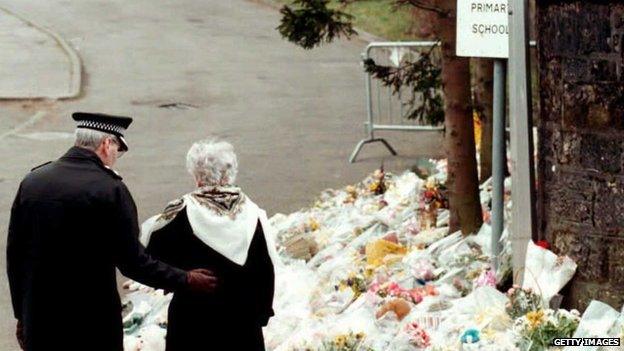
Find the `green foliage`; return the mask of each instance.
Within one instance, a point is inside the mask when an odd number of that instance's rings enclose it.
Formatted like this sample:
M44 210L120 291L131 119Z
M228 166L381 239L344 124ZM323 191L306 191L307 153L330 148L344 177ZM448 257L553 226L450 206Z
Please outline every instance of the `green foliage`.
M344 12L353 16L352 22L354 27L375 35L392 41L405 40L413 40L414 36L412 32L415 25L411 6L396 6L395 0L359 0L355 1L331 0L328 4L328 8L339 8ZM271 2L280 6L293 4L293 0L268 0Z
M440 93L441 83L441 70L437 65L433 63L433 47L430 51L422 53L417 60L413 61L402 60L400 67L394 67L377 65L374 60L370 58L364 61L365 70L375 78L381 80L384 85L392 88L393 94L397 95L403 89L408 87L410 94L408 101L402 103L408 108L407 119L416 119L421 122L434 125L438 125L444 122L444 115L443 100Z
M444 112L442 96L440 92L441 84L441 70L433 61L433 48L428 52L423 53L413 62L404 61L399 68L378 65L370 58L364 62L366 71L382 81L384 85L391 87L395 95L406 88L410 93L408 100L402 104L408 109L406 119L415 119L423 123L438 125L444 123ZM284 38L306 49L310 49L341 36L348 37L358 33L352 28L356 19L353 15L342 11L346 5L367 4L369 1L341 0L293 0L291 5L284 5L280 11L282 18L278 30ZM398 0L391 0L395 5L395 10L405 4Z
M286 5L280 10L282 17L280 25L277 28L281 35L290 41L306 49L310 49L324 42L331 42L337 37L344 36L348 38L358 33L353 28L353 16L339 10L328 7L330 0L293 0L293 7Z
M555 338L569 338L573 336L579 324L580 320L578 314L574 314L564 310L555 311L550 309L531 312L516 321L514 327L519 335L517 342L517 346L522 350L531 351L539 351L548 350Z

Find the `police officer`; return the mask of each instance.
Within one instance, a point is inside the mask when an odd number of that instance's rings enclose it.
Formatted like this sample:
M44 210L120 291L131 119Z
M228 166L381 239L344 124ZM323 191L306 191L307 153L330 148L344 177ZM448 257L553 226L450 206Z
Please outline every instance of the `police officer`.
M18 320L17 336L22 348L28 351L53 350L123 350L123 336L120 299L117 289L115 267L128 277L147 285L172 291L183 289L197 294L210 293L216 288L216 278L210 271L203 269L183 271L156 260L147 255L138 240L139 229L135 204L121 177L110 168L128 147L123 135L132 118L90 113L74 113L73 118L77 123L75 146L71 148L58 160L36 167L22 180L12 208L7 241L7 268L15 318Z

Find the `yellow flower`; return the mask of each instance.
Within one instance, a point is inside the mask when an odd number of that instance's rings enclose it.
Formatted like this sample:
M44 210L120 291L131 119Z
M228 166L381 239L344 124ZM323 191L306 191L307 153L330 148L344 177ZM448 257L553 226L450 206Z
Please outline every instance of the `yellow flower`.
M476 316L475 315L475 320L477 324L478 325L485 324L487 323L484 323L488 315L489 311L490 310L483 310L479 312L478 312Z
M491 328L485 328L486 329L483 329L481 334L485 340L492 340L495 338L496 334L496 332Z
M315 231L319 229L320 228L320 224L313 218L310 218L308 223L310 231Z
M526 315L527 321L528 321L530 330L532 330L539 326L542 322L544 315L544 314L543 310L539 310L537 311L532 311L527 313Z
M479 116L477 112L475 111L474 110L473 115L474 132L475 142L477 150L480 150L481 143L482 127L481 121Z
M339 335L334 338L334 344L339 347L342 347L346 345L346 336L344 335Z
M357 196L357 190L355 186L351 185L348 185L345 190L351 197L356 198Z
M425 184L425 188L431 190L436 188L436 182L435 178L431 177L430 177L426 180Z

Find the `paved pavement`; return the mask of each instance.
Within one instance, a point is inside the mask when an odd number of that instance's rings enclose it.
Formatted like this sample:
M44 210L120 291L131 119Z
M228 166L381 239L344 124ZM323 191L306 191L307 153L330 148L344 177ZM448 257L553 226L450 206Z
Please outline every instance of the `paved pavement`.
M358 181L379 165L386 152L380 145L366 146L359 163L347 164L348 156L363 134L364 106L364 87L359 58L364 43L357 40L340 42L308 52L282 40L275 30L280 15L272 8L243 0L138 0L134 1L64 0L0 0L0 6L28 16L32 21L55 31L75 48L83 62L83 90L80 98L68 100L0 101L0 153L4 156L0 168L0 233L6 233L10 205L20 179L33 166L58 157L70 146L73 126L68 115L77 110L117 113L135 116L135 121L128 134L131 151L119 161L118 169L133 193L142 219L160 210L166 202L192 189L192 182L185 170L185 154L192 141L212 135L224 138L233 143L239 155L239 183L253 199L270 213L294 211L311 203L315 195L327 187L339 187ZM442 155L440 134L401 135L389 133L389 138L402 156L385 159L389 170L408 169L417 157ZM17 350L13 335L14 326L5 276L3 272L0 279L0 350ZM86 312L89 306L69 306L70 310ZM0 234L0 251L5 251L5 234ZM48 71L37 71L38 79L48 79ZM158 106L176 103L188 104L180 107L164 108ZM47 53L34 49L33 55L44 57ZM0 270L5 271L3 258Z
M79 91L81 68L78 57L68 44L60 37L54 33L5 8L0 7L0 50L3 54L0 57L0 99L13 98L68 97L74 97Z

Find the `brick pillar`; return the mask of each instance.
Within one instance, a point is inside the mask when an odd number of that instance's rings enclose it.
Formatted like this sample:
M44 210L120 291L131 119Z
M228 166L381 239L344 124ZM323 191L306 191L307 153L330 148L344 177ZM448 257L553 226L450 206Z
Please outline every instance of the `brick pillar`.
M624 302L624 65L624 3L618 0L590 1L537 0L540 96L538 180L541 213L540 230L552 244L555 252L571 256L578 263L578 269L567 296L568 306L584 309L591 299L599 299L619 309Z

